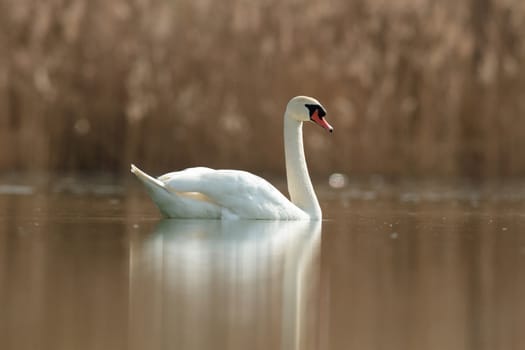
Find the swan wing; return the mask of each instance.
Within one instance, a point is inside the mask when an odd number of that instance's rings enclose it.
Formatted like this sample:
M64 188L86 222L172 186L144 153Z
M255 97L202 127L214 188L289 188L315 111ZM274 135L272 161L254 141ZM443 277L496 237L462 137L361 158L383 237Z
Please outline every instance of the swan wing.
M265 179L245 171L233 170L218 170L202 167L198 167L170 173L163 175L157 178L170 190L183 195L187 194L214 203L223 208L223 215L230 215L236 217L250 219L287 219L292 220L308 218L307 214L301 210Z

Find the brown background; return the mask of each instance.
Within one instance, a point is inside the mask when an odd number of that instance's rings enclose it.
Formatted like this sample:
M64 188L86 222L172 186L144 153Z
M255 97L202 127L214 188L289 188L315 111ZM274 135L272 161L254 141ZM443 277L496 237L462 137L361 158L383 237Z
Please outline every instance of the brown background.
M288 98L298 94L315 95L325 106L336 131L332 137L310 126L306 132L307 157L314 176L343 171L352 175L469 176L481 178L525 175L525 69L525 2L518 0L402 0L394 1L372 0L259 1L75 0L0 0L0 172L42 171L83 173L100 171L123 175L132 161L155 173L195 165L239 168L277 174L283 174L281 117Z

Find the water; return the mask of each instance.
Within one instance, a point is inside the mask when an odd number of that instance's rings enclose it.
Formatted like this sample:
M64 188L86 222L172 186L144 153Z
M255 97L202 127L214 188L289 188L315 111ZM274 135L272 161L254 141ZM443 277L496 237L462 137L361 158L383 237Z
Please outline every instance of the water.
M326 219L322 223L238 222L162 220L140 188L123 186L56 186L46 190L36 187L3 185L0 195L0 349L7 349L391 349L524 349L525 341L525 196L520 185L485 187L402 184L392 186L355 184L336 190L318 186Z

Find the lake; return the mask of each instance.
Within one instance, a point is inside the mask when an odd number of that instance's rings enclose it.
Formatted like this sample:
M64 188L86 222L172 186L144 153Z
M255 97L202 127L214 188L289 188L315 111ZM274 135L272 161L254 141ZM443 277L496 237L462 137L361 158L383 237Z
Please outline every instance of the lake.
M91 184L70 179L55 186L0 184L0 348L5 350L32 349L335 349L448 349L525 349L525 183L495 184L400 182L389 184L376 180L351 183L338 190L323 184L317 185L325 219L321 222L163 220L137 183Z

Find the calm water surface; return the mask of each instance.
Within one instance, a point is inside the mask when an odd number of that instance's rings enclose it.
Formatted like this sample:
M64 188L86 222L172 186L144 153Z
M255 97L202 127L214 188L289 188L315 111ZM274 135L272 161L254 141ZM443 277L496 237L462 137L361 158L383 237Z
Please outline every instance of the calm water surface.
M320 189L326 219L322 223L171 220L162 220L139 187L68 187L42 191L29 186L0 185L0 349L394 349L525 349L525 197L524 186L489 187L408 185L389 187L352 185L340 190Z

